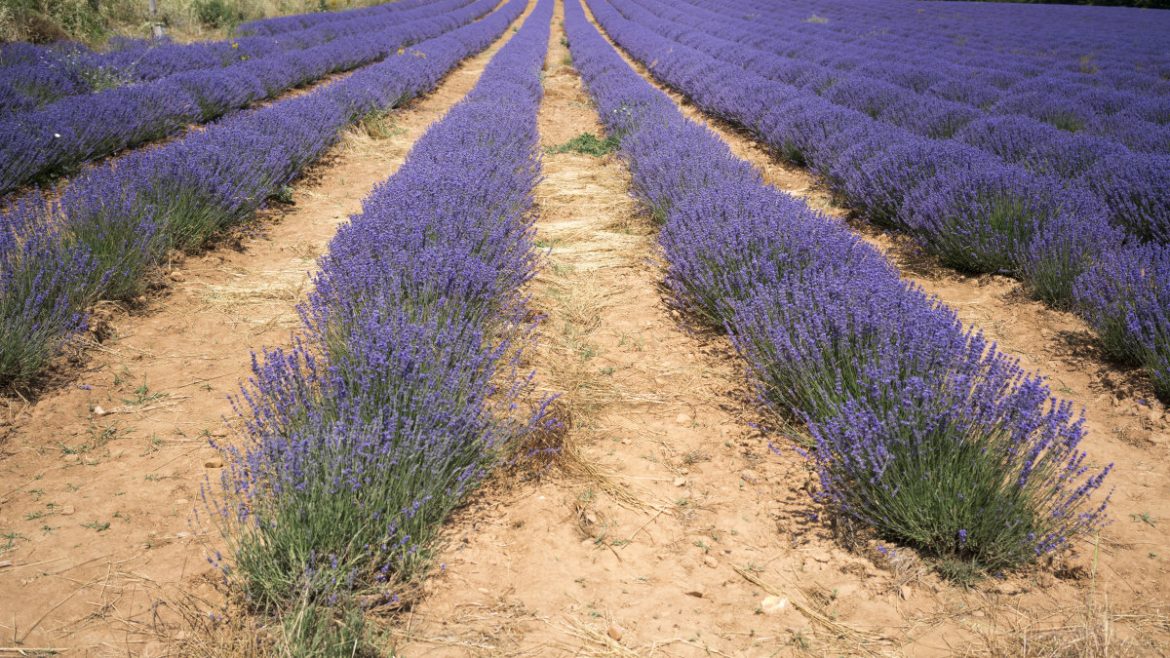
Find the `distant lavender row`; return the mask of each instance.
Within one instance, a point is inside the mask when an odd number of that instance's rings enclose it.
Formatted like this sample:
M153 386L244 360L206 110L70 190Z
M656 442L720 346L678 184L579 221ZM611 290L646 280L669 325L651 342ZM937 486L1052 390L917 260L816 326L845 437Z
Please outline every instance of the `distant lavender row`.
M1049 153L1038 148L1030 157L1071 168L1080 161L1091 163L1076 180L1049 175L1045 170L1007 163L996 155L953 140L936 140L896 127L807 91L757 74L665 37L649 27L659 19L627 2L621 8L638 20L629 20L607 0L596 0L590 4L611 36L662 81L680 90L704 110L746 127L785 158L811 166L843 201L871 222L907 231L946 264L966 271L1003 273L1021 278L1038 298L1061 307L1071 307L1101 333L1108 331L1116 337L1104 343L1115 357L1146 367L1161 397L1170 399L1170 306L1154 301L1170 298L1170 281L1153 276L1157 268L1148 258L1162 250L1137 248L1137 240L1164 245L1170 242L1170 158L1102 152L1089 143L1070 143L1068 150ZM1102 325L1103 312L1101 291L1083 289L1100 281L1103 274L1084 276L1088 268L1111 251L1130 263L1126 271L1141 272L1150 295L1128 292L1119 304L1135 317L1123 332ZM686 40L699 44L711 37L692 30ZM1124 349L1110 346L1123 339Z
M1140 107L1123 110L1119 100L1112 113L1092 119L1105 136L1059 129L1089 120L1072 116L1072 91L1051 88L1039 99L1035 90L1011 97L985 111L881 81L880 76L867 70L851 74L826 71L824 67L806 62L793 68L787 58L745 44L761 42L747 21L733 25L713 11L691 8L687 13L659 0L635 0L614 5L627 17L670 40L681 43L715 59L784 86L789 100L814 96L859 113L856 122L883 144L907 142L915 137L961 142L1040 176L1066 180L1097 195L1111 213L1114 223L1143 239L1170 242L1170 189L1166 184L1170 170L1170 125L1158 125L1134 114ZM1161 104L1158 120L1170 124L1170 96L1143 99ZM1056 126L1015 111L1052 111L1045 116ZM852 153L852 160L873 156L873 148L864 153ZM816 52L835 49L831 44L822 44ZM1097 100L1108 91L1092 90ZM1144 152L1134 154L1120 142Z
M971 89L994 94L1034 77L1101 88L1160 94L1170 93L1170 55L1166 50L1170 18L1163 12L1094 7L1030 7L1019 5L946 5L899 0L801 0L780 5L752 0L738 0L720 5L722 15L756 21L764 32L777 28L784 30L787 52L795 57L821 43L828 35L839 47L812 55L824 63L838 62L851 68L838 51L854 51L853 64L876 72L879 63L866 57L897 51L897 61L887 61L893 71L905 66L919 67L914 77L922 75L924 66L929 77L948 75L959 80L966 76ZM714 7L708 0L688 0L690 4Z
M978 135L1006 120L1038 145L1050 148L1053 142L1069 141L1073 133L1096 138L1079 140L1105 152L1170 153L1170 95L1155 92L1170 89L1170 82L1155 75L1146 89L1126 91L1111 88L1109 80L1093 77L1092 83L1067 80L1073 74L1029 69L1030 75L1014 77L1002 72L964 70L946 74L946 65L910 64L902 56L919 45L911 38L887 45L886 52L834 42L834 33L816 35L824 40L794 54L790 40L800 28L785 24L770 28L757 21L729 19L724 13L726 5L696 0L706 7L662 3L658 0L636 0L618 7L624 12L639 3L665 20L652 26L660 33L768 78L779 80L913 132L934 138L965 137L963 128L970 126L977 132L967 140L979 147ZM890 51L899 53L896 65L887 63ZM698 30L704 37L688 39L688 32ZM972 82L990 76L996 84ZM802 27L808 23L798 20L790 22Z
M263 36L179 44L168 40L112 39L107 51L95 52L78 43L60 42L44 46L21 42L0 45L0 117L17 112L28 112L61 98L142 82L147 82L182 72L220 68L247 61L266 58L293 51L302 50L355 35L376 32L399 23L435 15L435 7L421 7L407 12L408 7L396 4L379 6L380 11L367 16L338 20L273 37Z
M113 164L96 168L73 182L58 201L25 200L0 219L0 384L24 383L38 375L68 339L84 326L85 310L97 299L124 299L140 294L146 273L172 249L196 248L218 230L242 220L288 183L337 139L342 129L367 113L384 110L427 90L463 58L488 46L524 8L514 2L480 21L419 44L343 80L256 111L236 115L180 140L158 148L132 153Z
M43 176L64 172L90 160L181 131L190 124L204 122L259 100L271 98L291 88L307 84L335 72L349 70L383 58L406 45L442 34L487 13L498 3L494 0L445 0L432 6L432 16L391 25L367 34L355 35L303 50L244 62L218 69L180 73L147 83L110 89L95 94L65 98L36 111L13 116L0 121L0 194Z
M235 34L242 36L256 35L263 36L278 35L331 23L375 16L384 12L396 12L426 5L434 0L394 0L396 1L337 11L308 13L264 18L242 23L236 27Z
M303 328L295 349L267 351L256 361L240 402L248 423L242 447L221 446L229 464L222 477L219 509L232 545L236 580L255 607L287 614L300 601L343 602L355 592L389 588L418 575L427 566L440 523L479 479L510 438L543 422L542 409L526 423L510 409L528 379L516 376L516 338L527 332L527 306L520 289L533 275L537 259L532 239L533 189L539 177L536 116L542 93L541 76L554 0L540 0L528 20L490 62L474 89L415 144L402 168L364 199L362 211L339 230L313 281L316 288L302 308ZM522 10L526 0L512 0L503 12Z
M1089 500L1110 469L1094 471L1078 448L1085 429L1068 402L1054 400L1043 378L1025 373L979 334L965 329L951 310L900 279L893 266L841 224L764 184L751 165L734 157L725 144L705 128L684 119L673 103L630 69L589 24L576 0L569 1L565 19L572 55L611 133L620 137L620 154L629 162L638 196L663 222L660 240L668 262L667 282L677 302L717 328L726 329L751 368L766 404L806 422L817 444L812 456L821 478L819 498L833 510L875 527L882 535L976 569L1000 569L1020 565L1065 547L1071 539L1100 525L1105 504ZM598 2L590 3L602 25L611 25L613 9Z

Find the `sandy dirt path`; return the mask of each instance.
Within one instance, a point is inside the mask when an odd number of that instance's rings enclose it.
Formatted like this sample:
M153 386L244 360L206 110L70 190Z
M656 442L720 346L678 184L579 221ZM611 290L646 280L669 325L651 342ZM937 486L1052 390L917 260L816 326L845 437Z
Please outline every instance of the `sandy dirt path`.
M909 587L901 589L901 624L879 630L880 634L898 637L899 652L911 655L1021 655L1025 648L1037 655L1114 655L1170 655L1170 514L1170 411L1154 397L1149 382L1136 370L1119 368L1104 360L1085 324L1071 313L1057 311L1029 298L1019 283L1003 276L962 276L936 263L904 236L885 233L859 220L850 224L865 240L887 254L903 276L951 306L965 323L979 328L1007 354L1019 358L1026 369L1048 377L1053 394L1084 407L1089 435L1083 444L1095 465L1116 464L1109 486L1115 487L1110 510L1113 522L1098 536L1081 543L1071 558L1031 573L1015 574L1005 580L988 580L971 589L953 586L921 572L913 563L888 565L884 572ZM681 94L657 84L648 72L622 52L623 56L641 75L673 98L686 116L707 126L761 173L766 183L800 198L827 215L847 222L849 214L807 170L784 163L742 130L705 115ZM853 567L833 562L830 570L846 573ZM787 462L798 458L787 452L778 458ZM1061 646L1073 654L1050 653Z
M249 374L250 355L266 346L287 345L299 323L294 306L304 298L315 262L340 224L360 209L360 200L400 166L413 142L472 88L490 57L512 34L510 28L492 48L460 64L434 92L392 113L378 130L353 130L293 188L294 205L267 212L235 249L221 248L178 264L169 276L170 288L137 314L114 313L110 325L115 337L96 347L76 381L30 405L14 405L15 417L0 448L0 647L14 646L62 648L70 655L162 655L167 639L184 639L174 608L193 597L215 603L220 597L209 584L216 574L204 559L219 535L213 526L195 523L191 512L200 506L199 488L206 477L216 478L223 465L207 440L230 436L232 411L228 397Z

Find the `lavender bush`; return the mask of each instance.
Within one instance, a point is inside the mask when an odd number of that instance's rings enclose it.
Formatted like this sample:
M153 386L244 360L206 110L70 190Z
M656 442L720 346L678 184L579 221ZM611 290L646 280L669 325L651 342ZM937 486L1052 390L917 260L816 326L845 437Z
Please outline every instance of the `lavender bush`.
M44 371L68 340L86 328L86 319L82 310L96 299L105 282L105 277L92 255L84 246L64 237L52 222L43 199L18 205L0 217L0 276L0 381L7 386L24 387Z
M1170 245L1144 245L1133 249L1110 251L1097 257L1095 264L1076 280L1073 292L1075 303L1082 307L1085 318L1098 333L1105 348L1113 357L1125 362L1142 365L1151 374L1157 394L1164 400L1170 401Z
M818 498L832 510L872 526L879 535L920 548L953 573L1014 568L1065 548L1070 541L1104 522L1104 501L1090 499L1111 469L1091 469L1078 447L1084 432L1069 403L1053 400L1042 379L1027 374L977 334L964 329L952 312L919 290L904 284L884 258L841 225L768 187L712 133L685 120L672 102L632 71L590 25L577 2L569 2L565 22L573 58L609 129L621 136L620 155L629 161L637 194L663 221L660 242L668 262L668 283L677 302L728 333L751 370L764 401L779 413L805 420L816 442L813 457L823 485ZM604 0L589 3L601 27L636 56L654 52L651 68L680 87L694 79L696 68L673 67L682 48L656 50L654 37ZM818 141L848 128L850 113L807 101L795 147L802 156L813 152ZM797 101L768 108L752 104L744 111L750 126L779 125L797 113ZM723 77L720 92L712 84L700 104L731 112L737 77Z

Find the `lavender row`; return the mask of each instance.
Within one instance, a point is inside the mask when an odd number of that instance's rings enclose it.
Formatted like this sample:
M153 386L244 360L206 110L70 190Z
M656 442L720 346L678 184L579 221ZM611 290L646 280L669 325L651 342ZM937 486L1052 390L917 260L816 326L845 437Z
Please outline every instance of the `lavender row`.
M659 240L668 262L667 282L676 302L717 328L725 329L751 369L764 401L781 413L804 420L816 442L812 457L822 482L817 498L834 511L874 527L881 535L919 548L942 559L981 570L1010 568L1059 550L1103 521L1104 503L1090 500L1110 469L1092 470L1078 446L1085 432L1070 403L1053 399L1043 378L1025 373L978 333L964 328L952 311L901 279L888 261L843 226L763 183L755 170L706 129L683 118L673 103L629 68L589 24L577 2L569 2L565 20L573 58L632 171L637 194L663 223ZM605 25L604 8L594 3L595 16Z
M279 191L337 140L342 130L364 115L389 108L433 87L443 75L465 57L488 46L523 10L518 0L482 20L421 43L345 79L250 113L236 115L180 141L132 154L82 175L54 202L31 198L18 204L0 220L0 384L25 383L40 373L70 337L84 327L85 311L96 299L128 299L141 293L147 273L173 249L196 249L220 229L241 221Z
M215 70L180 73L149 83L111 89L97 94L67 98L35 112L0 121L0 193L11 191L23 184L51 174L66 172L89 160L181 131L191 123L205 122L230 111L337 72L355 68L377 61L409 44L440 35L487 13L497 3L493 0L478 0L468 5L465 0L447 0L434 6L438 14L357 37L343 39L305 50Z
M650 68L654 76L684 93L706 111L745 126L784 157L811 166L848 205L874 223L907 231L947 265L971 272L996 272L1020 277L1040 300L1076 311L1102 335L1107 331L1114 337L1103 342L1112 356L1147 369L1159 396L1170 400L1170 340L1170 304L1170 280L1156 276L1170 233L1170 188L1162 183L1168 169L1161 160L1147 161L1134 154L1120 160L1106 156L1087 169L1082 185L1006 162L967 144L922 137L779 82L762 77L664 37L639 22L628 20L606 0L592 2L598 20L621 46ZM1090 266L1111 254L1127 262L1126 271L1141 273L1140 289L1122 288L1123 298L1104 305L1105 289L1098 288L1104 272L1089 273ZM1121 306L1130 317L1123 332L1103 325L1107 310ZM1098 155L1090 148L1079 152L1085 159ZM1149 241L1153 246L1139 248L1134 239Z
M299 601L338 602L355 592L387 588L418 575L427 564L441 521L476 483L509 439L544 422L542 409L525 423L511 409L528 378L516 376L517 338L527 333L527 305L520 289L533 275L537 259L532 236L533 189L539 177L536 116L542 93L541 76L554 0L540 0L525 24L488 64L475 88L417 142L400 171L375 188L356 215L335 236L314 280L315 289L301 309L303 325L296 348L267 351L257 359L239 402L248 423L242 447L224 449L227 459L219 508L233 549L237 581L253 605L272 612L286 612ZM512 0L509 7L523 8L524 0Z
M953 96L956 84L970 79L972 72L954 79L922 64L878 65L874 61L887 59L887 53L832 42L829 35L805 53L793 54L787 39L794 28L762 28L758 21L728 19L721 9L672 5L650 0L640 3L665 20L652 26L670 39L685 43L768 78L782 81L916 133L935 138L964 137L964 127L971 126L970 142L980 147L979 135L1005 122L1051 152L1059 141L1072 141L1073 134L1092 137L1080 140L1084 147L1110 152L1170 154L1170 95L1154 95L1151 89L1135 92L1113 90L1065 80L1060 73L1041 73L1017 82L997 98L983 92L974 98L942 98L935 93L941 90ZM900 56L915 44L911 41L905 44L889 44ZM633 9L636 3L623 3L622 10Z

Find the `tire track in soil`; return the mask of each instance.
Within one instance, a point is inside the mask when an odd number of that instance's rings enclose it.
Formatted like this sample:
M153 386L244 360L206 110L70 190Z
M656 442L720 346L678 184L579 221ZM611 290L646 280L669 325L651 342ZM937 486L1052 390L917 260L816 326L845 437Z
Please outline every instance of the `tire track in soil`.
M220 250L185 259L169 272L169 291L150 300L142 314L115 313L110 323L115 337L98 346L75 382L19 410L0 449L0 646L19 645L70 649L69 655L162 655L168 642L186 639L177 608L193 598L210 607L223 600L212 584L217 574L204 559L219 542L215 526L196 527L191 518L204 477L218 477L222 465L207 439L232 440L230 395L250 373L250 355L266 346L287 346L299 322L295 307L308 291L310 274L334 233L375 185L398 169L415 140L473 87L489 58L513 35L510 28L493 46L461 63L430 93L390 113L381 133L354 128L294 185L294 205L262 213L236 250Z
M965 324L979 328L1007 354L1018 358L1026 369L1047 376L1054 395L1084 407L1088 435L1082 445L1095 465L1116 464L1108 483L1115 488L1110 507L1113 522L1098 537L1081 542L1072 557L1056 566L983 583L970 590L950 585L907 565L887 565L891 576L911 589L902 591L903 627L914 630L901 638L901 650L911 655L983 655L994 649L1007 656L1048 643L1087 648L1100 641L1121 655L1170 655L1170 551L1170 518L1164 510L1170 509L1170 410L1154 398L1151 385L1140 373L1109 365L1092 344L1092 333L1081 319L1030 299L1019 282L1000 275L962 276L920 252L908 236L884 232L862 220L854 221L810 171L778 160L768 147L738 127L705 114L680 93L659 83L645 68L614 44L625 61L650 83L673 99L685 116L706 126L722 139L735 155L753 164L768 184L801 199L826 215L848 223L862 238L888 256L904 277L952 307ZM1056 637L1044 637L1045 629L1061 629ZM834 570L847 571L853 567L832 564ZM896 634L892 626L881 633Z
M886 646L862 627L877 623L896 625L897 584L862 559L840 549L783 510L808 496L800 489L811 477L801 462L773 459L765 441L749 427L755 415L740 367L724 338L689 331L663 299L654 226L629 195L629 171L617 157L545 152L538 196L537 243L551 250L532 288L534 307L546 315L533 365L540 385L559 392L571 423L560 468L537 480L519 481L505 476L489 484L447 529L448 546L436 559L442 565L419 604L392 628L398 652L408 656L523 655L784 655L800 644L859 653L863 642ZM542 148L558 146L585 130L601 136L599 118L567 56L559 4L546 65L545 95L538 118ZM791 607L777 615L757 614L767 591L745 580L738 567L811 609L861 622L862 633L822 626Z

